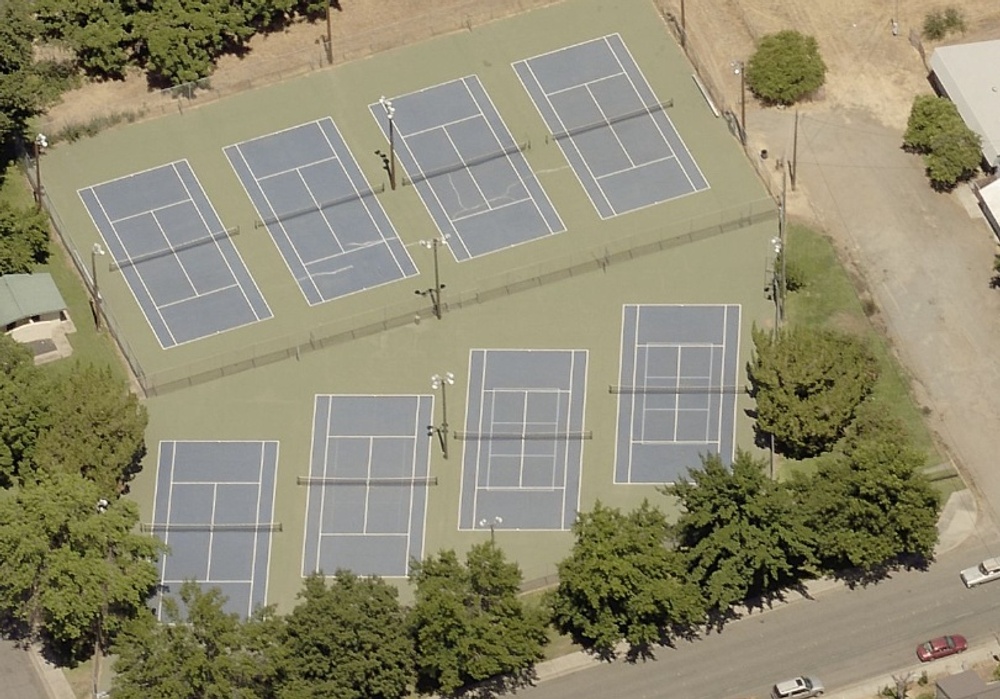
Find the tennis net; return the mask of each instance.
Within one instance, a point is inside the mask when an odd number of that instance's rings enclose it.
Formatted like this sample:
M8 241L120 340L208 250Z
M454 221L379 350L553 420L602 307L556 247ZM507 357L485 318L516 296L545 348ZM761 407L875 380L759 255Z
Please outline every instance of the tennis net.
M132 267L148 261L177 254L183 251L215 243L220 240L240 234L240 226L218 231L207 236L180 243L160 250L129 257L124 260L112 260L109 265L110 271L118 271L127 267Z
M318 201L311 205L270 217L259 219L254 222L254 228L257 229L284 222L313 213L319 213L344 204L369 198L383 193L385 189L384 184L380 184L375 187L356 191L336 198L324 201Z
M530 149L530 141L524 141L499 150L483 154L474 158L434 169L423 171L410 177L402 177L402 185L413 185L431 179L447 175L458 171L465 170Z
M592 431L551 431L549 432L532 432L508 433L504 432L484 433L458 432L454 433L456 439L467 441L482 441L501 440L524 441L539 440L562 441L589 440L593 437Z
M297 481L298 485L347 486L438 486L438 477L414 477L357 478L307 476L298 476Z
M677 395L684 394L738 394L746 392L746 388L739 386L671 386L667 387L610 385L607 390L612 394L673 394Z
M260 522L256 523L140 523L140 531L147 533L154 532L186 531L201 532L236 531L261 532L281 532L283 528L281 522Z
M566 130L554 133L547 137L547 142L558 141L602 128L607 128L619 123L644 116L650 116L673 106L673 99L667 101L645 106L641 108L591 123L570 128Z

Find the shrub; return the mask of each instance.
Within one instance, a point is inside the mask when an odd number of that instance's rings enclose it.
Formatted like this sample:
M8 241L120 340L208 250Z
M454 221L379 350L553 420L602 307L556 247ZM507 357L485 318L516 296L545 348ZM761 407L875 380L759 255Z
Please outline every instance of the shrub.
M789 29L763 38L747 65L745 78L752 92L766 103L789 105L818 90L825 82L826 65L821 58L815 38Z

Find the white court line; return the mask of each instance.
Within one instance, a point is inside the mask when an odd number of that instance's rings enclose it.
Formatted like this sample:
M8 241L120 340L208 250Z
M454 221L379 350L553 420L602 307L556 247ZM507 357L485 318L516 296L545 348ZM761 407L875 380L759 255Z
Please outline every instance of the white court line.
M604 37L605 43L611 54L622 69L623 72L633 91L639 99L640 104L646 106L646 99L632 78L628 73L621 59L610 40L610 36ZM654 117L652 113L649 113L654 125L659 133L661 138L671 155L676 155L667 138L661 126ZM629 53L629 58L633 65L642 77L646 88L653 97L654 103L659 104L659 99L646 80L644 75L641 69L635 61L633 57ZM688 181L692 191L697 191L693 183L685 170L681 167L682 171ZM624 47L627 48L619 35L615 34Z
M605 179L636 170L640 170L647 167L671 160L676 160L676 157L671 155L663 158L660 158L643 162L637 165L633 164L631 167L608 172L597 177L598 180ZM683 167L681 167L682 173L683 171Z
M212 503L208 526L208 553L206 565L206 578L209 579L212 577L212 563L214 548L214 542L215 532L210 528L215 525L216 519L216 513L218 501L218 486L211 486L212 492Z
M254 311L254 315L259 320L253 305L242 286L239 282L239 278L233 269L227 256L221 247L222 239L214 239L213 244L216 250L224 262L227 269L230 275L239 287L246 303L248 308ZM205 218L205 214L197 204L181 174L179 173L175 162L172 166L185 191L191 199L205 229L208 233L210 237L213 232L212 229ZM202 193L205 194L206 200L208 197L192 169L189 162L186 160L177 162L183 162L194 179ZM214 208L213 207L212 213L224 231L225 227ZM186 268L178 256L178 262L185 271L185 275L188 276ZM244 268L252 280L252 276L249 272L244 263ZM230 244L234 250L235 246L229 240ZM259 287L257 290L259 295ZM241 262L242 264L242 258L240 258Z
M218 293L227 291L234 288L239 288L238 282L225 287L220 287L204 293L198 293L157 306L158 309L163 309L181 305L197 299L203 298Z
M171 457L168 465L167 496L165 519L169 521L172 510L173 484L173 476L177 447L177 441L167 442L172 444ZM162 582L165 578L167 565L168 553L163 551L160 555L159 577ZM164 595L160 594L157 603L157 619L161 618ZM159 472L154 493L154 515L156 508L156 497L158 496L159 484ZM162 539L165 545L169 545L169 530L162 532ZM150 532L151 538L156 536L155 532ZM163 441L161 439L160 445L162 450ZM163 465L158 463L158 469Z
M364 207L372 228L379 235L379 240L371 241L372 245L386 244L386 239L368 207L361 190L338 155L338 161L342 172L350 184L354 194ZM324 212L323 217L332 235L341 249L343 255L354 250L344 245ZM336 154L337 150L324 130L320 127L321 132L329 148ZM334 123L335 130L342 143L347 147ZM402 270L397 263L397 270L405 279L406 275L402 274ZM365 188L370 189L366 181ZM300 170L300 177L305 181ZM312 191L306 183L307 190Z
M371 533L355 532L325 532L321 534L321 538L409 538L409 532L375 532Z
M314 488L307 488L306 506L304 516L301 559L302 565L300 572L300 577L305 577L306 566L308 562L307 555L307 547L309 539L311 506ZM310 428L311 432L309 444L309 460L307 474L309 476L318 475L313 473L313 451L316 445L316 421L319 404L320 395L314 395L314 405ZM316 523L317 531L321 529L322 518ZM319 547L319 539L317 539L317 559ZM317 570L315 566L310 572ZM322 517L322 507L319 513Z
M376 206L382 215L378 218L386 223L392 239L397 241L402 245L397 232L381 204L375 200L369 201L369 197L362 195L357 183L351 173L359 174L366 190L374 191L365 177L356 158L348 146L336 123L332 118L325 118L322 123L329 123L354 167L353 172L347 168L347 159L338 154L325 130L320 125L320 129L337 158L345 175L352 185L367 213L374 229L377 233L381 242L385 246L397 267L401 280L415 275L406 275L390 243L390 238L379 224L371 209ZM417 269L415 264L403 247L412 268ZM354 251L346 248L338 238L338 244L347 251ZM372 241L374 245L379 241Z
M483 486L476 489L480 492L530 492L555 493L565 491L565 488L554 486L547 487L543 486L527 486L521 484L513 486Z
M623 69L621 72L608 74L595 79L561 88L551 91L546 93L547 97L551 97L557 95L570 92L577 90L581 87L585 87L590 88L588 86L623 76L628 77ZM596 38L595 42L600 40Z
M110 222L115 224L143 217L150 213L155 214L155 213L169 209L189 203L194 204L193 200L189 199L183 199L175 202L125 216Z
M589 164L577 145L575 140L572 136L567 139L557 139L557 144L567 160L572 166L572 162L567 151L568 147L563 144L568 140L570 145L582 164L584 169L594 182L608 208L616 215L614 208L611 204L607 194L598 182ZM561 130L565 132L569 130L559 111L555 106L536 75L529 61L524 61L525 69L532 75L538 90L545 100L557 123L561 126ZM570 167L591 203L603 218L600 207L590 194L588 187L575 167ZM529 95L534 103L534 98L526 87ZM586 84L574 86L586 88ZM535 104L540 114L544 113Z
M260 182L276 177L292 173L301 174L301 170L309 168L318 165L334 162L341 163L340 159L334 151L333 157L328 157L302 164L289 168L258 177L254 175L255 179ZM313 122L318 125L319 122Z
M458 189L454 185L451 179L451 174L456 174L459 172L467 172L475 189L479 194L481 200L489 207L489 202L479 185L477 178L472 174L471 170L451 136L446 127L442 129L462 165L453 173L447 175L449 183L453 184L451 188L456 196L460 205L462 204ZM450 219L452 214L446 212ZM437 177L433 179L441 179Z
M585 84L585 89L602 117L615 142L617 142L623 154L632 167L629 169L635 169L635 163L630 154L622 142L617 131L612 123L612 117L607 114L597 96L593 92L590 86L597 81L592 81ZM644 105L644 101L640 98L640 103ZM575 136L569 136L571 140Z
M452 217L452 222L466 221L484 215L529 201L534 201L531 196L525 198L514 200L510 200L503 204L497 206L493 206L487 201L488 208L484 210L475 212L468 214Z
M111 231L125 255L127 262L132 265L139 283L145 291L153 310L160 319L162 324L173 343L171 347L178 344L170 325L159 311L156 302L143 277L134 266L133 261L128 249L110 218L99 195L91 188L93 195L105 218L111 227ZM133 297L145 316L149 325L161 348L165 348L154 328L145 308L133 291ZM95 225L100 233L101 228ZM131 289L131 285L127 285Z
M259 481L238 481L194 480L178 480L174 481L174 485L213 485L230 486L259 485Z
M259 539L265 532L253 531L253 549L251 559L251 573L250 588L248 598L248 608L247 613L248 617L252 614L253 606L254 579L257 571L257 554ZM264 477L263 479L265 447L263 442L259 443L258 476L257 498L254 517L256 521L260 521L260 512L263 493Z
M707 190L711 188L708 181L680 133L668 115L664 114L669 124L674 135L683 147L695 169L705 184L704 190L698 190L691 181L690 175L685 167L681 167L692 186L692 193ZM636 68L646 87L657 100L655 93L638 63L635 59L627 45L618 33L613 34L619 39L622 47L632 63ZM677 154L670 145L668 140L667 144L673 153ZM665 134L663 139L667 140Z
M537 177L524 156L519 150L505 156L511 167L517 175L519 181L533 202L536 212L551 235L566 231L565 224ZM531 178L537 186L538 190L545 199L550 212L554 215L560 227L557 231L550 226L540 207L540 201L535 199L528 184L517 167L514 158L519 158L531 174ZM486 89L477 78L477 82L482 90L493 114L499 119L505 133L510 137L511 141L517 144L517 142ZM486 119L487 124L497 141L502 145L492 124ZM513 245L523 244L532 241L528 240ZM475 103L479 106L479 102L474 99Z
M280 233L302 268L308 273L305 269L305 264L282 221L280 219L271 201L242 151L241 144L235 144L233 147L253 179L255 185L271 216L267 217L261 211L262 218L271 218L275 221L267 227L270 233L272 226L276 226ZM310 300L304 288L300 285L300 290L306 299L308 305L312 306L322 302L323 295L311 277L313 291L322 301L314 303ZM301 281L292 269L290 264L280 246L276 244L280 255L285 263L290 275L297 281ZM254 199L240 177L237 177L243 186L252 203Z
M478 112L461 118L439 123L424 129L408 132L407 137L417 136L433 132L438 130L442 130L446 131L448 127L481 118L484 116L480 108ZM465 87L464 79L462 79L463 85ZM473 103L478 107L473 99Z
M203 580L197 580L196 582L200 584L208 584L212 583L219 584L244 584L252 583L252 580L229 579L215 579L210 578ZM187 581L183 579L171 579L167 580L163 580L162 584L166 585L173 584L182 584Z

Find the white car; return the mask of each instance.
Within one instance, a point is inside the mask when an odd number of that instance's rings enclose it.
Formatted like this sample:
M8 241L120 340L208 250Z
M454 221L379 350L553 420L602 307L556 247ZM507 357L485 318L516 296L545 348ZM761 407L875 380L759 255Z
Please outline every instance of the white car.
M1000 579L1000 557L985 559L978 565L972 568L961 571L961 579L968 588L995 580Z
M793 679L777 683L771 688L771 699L802 699L823 696L825 689L821 681L814 677L799 676Z

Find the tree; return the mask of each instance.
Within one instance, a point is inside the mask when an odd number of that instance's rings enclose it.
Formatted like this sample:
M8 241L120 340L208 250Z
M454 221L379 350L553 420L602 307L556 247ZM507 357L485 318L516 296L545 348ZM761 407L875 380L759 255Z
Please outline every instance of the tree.
M761 432L773 435L782 451L794 458L812 457L829 450L844 433L860 404L871 392L878 378L878 364L868 347L860 338L835 331L796 326L782 331L775 336L758 328L753 329L755 353L747 369L757 404L757 426Z
M62 43L74 51L77 65L88 75L105 78L124 78L131 56L132 42L132 25L128 0L36 0L36 16L46 38Z
M414 642L418 692L425 694L435 693L450 696L474 684L488 681L503 688L517 687L529 678L547 640L544 619L525 608L518 596L522 575L517 565L506 561L502 551L492 543L476 545L470 550L463 566L453 550L444 551L415 565L409 579L415 586L415 601L409 616L409 623Z
M819 89L825 82L826 67L819 52L816 39L793 30L786 30L764 37L746 67L746 82L754 94L767 103L790 105Z
M35 367L31 350L4 334L0 334L0 488L8 488L17 481L23 463L30 460L39 434L46 426L51 384L47 376Z
M37 470L48 472L68 471L78 473L98 484L104 497L115 498L138 470L145 451L144 432L149 419L144 406L109 369L79 364L75 370L57 382L53 388L46 421L48 426L40 433L34 450L33 464Z
M30 273L37 264L44 263L48 257L48 230L45 215L34 208L22 209L13 207L5 201L0 201L0 274Z
M676 525L678 548L685 556L691 581L699 586L709 608L718 613L726 614L732 606L756 596L774 594L814 570L813 536L788 490L765 475L765 464L744 451L738 451L730 472L717 454L703 457L702 468L689 471L690 480L684 479L663 489L665 493L678 498L682 511Z
M348 571L339 571L328 587L320 574L306 579L299 597L301 601L287 618L282 643L282 680L278 694L281 699L302 699L314 697L363 697L373 699L393 699L407 696L409 686L414 682L413 645L405 621L405 613L399 604L397 589L378 578L359 578Z
M931 144L930 150L924 157L927 173L933 187L940 190L947 190L953 187L960 181L968 179L974 175L982 159L981 137L962 123L961 128L938 135Z
M160 624L147 612L130 622L119 636L114 646L117 657L112 689L115 699L187 699L192 696L207 699L265 699L270 696L275 669L276 639L281 637L283 621L266 608L244 623L237 615L224 613L225 598L217 588L204 590L195 582L186 582L179 591L181 606L172 597L164 600L164 623Z
M668 546L670 528L663 514L647 502L626 515L598 502L590 513L581 513L573 527L575 543L569 556L558 564L559 584L549 600L554 625L562 632L570 634L576 642L605 657L613 657L617 645L623 638L631 645L633 652L642 652L668 637L671 631L688 628L700 622L705 614L698 588L685 580L683 558Z
M0 4L0 142L7 146L13 136L22 132L30 119L38 114L42 106L38 95L43 94L42 86L33 71L33 43L38 33L38 27L33 17L32 3L28 0L6 0Z
M966 126L953 101L932 95L919 95L914 100L903 142L906 149L923 155L928 175L934 188L947 189L954 186L957 182L973 175L982 160L981 137Z
M216 59L226 51L241 46L255 32L247 25L241 6L224 0L154 0L151 10L135 15L135 31L144 48L141 58L153 81L174 85L195 81L208 76L212 71Z
M58 474L42 482L26 484L15 496L0 500L0 614L6 626L22 637L44 639L60 656L78 658L90 649L100 631L113 637L124 621L135 616L145 605L158 580L155 562L163 547L156 538L133 533L139 518L137 505L121 499L100 507L101 494L97 486L73 474Z
M893 439L875 438L862 438L848 445L847 450L821 463L817 472L810 478L798 477L791 482L805 508L809 526L816 533L817 555L824 569L831 571L853 568L868 572L877 572L893 561L905 556L915 556L926 561L932 558L938 535L936 525L940 505L937 495L921 470L925 462L924 455L911 447L901 446Z

